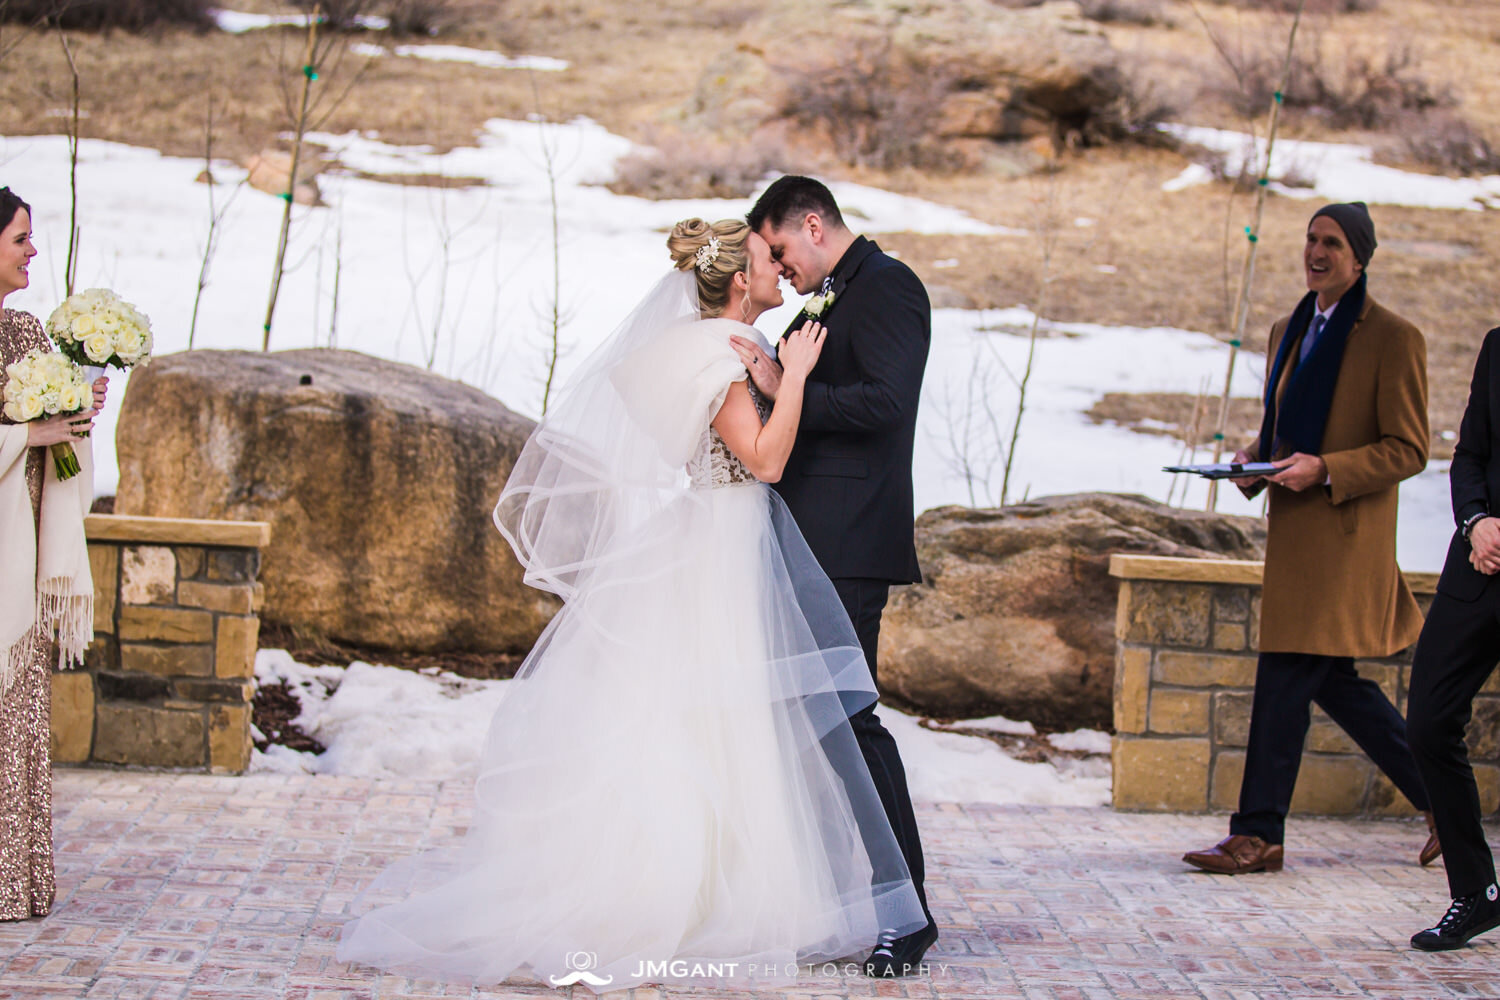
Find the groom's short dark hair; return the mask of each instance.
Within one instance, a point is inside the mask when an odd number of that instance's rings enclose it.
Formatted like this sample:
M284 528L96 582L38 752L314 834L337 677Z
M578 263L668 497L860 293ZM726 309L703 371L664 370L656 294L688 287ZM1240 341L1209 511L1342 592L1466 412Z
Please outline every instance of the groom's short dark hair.
M833 196L827 187L813 178L797 175L786 175L773 182L759 198L746 218L751 230L758 231L768 221L773 229L780 229L793 219L798 223L808 214L816 214L827 224L837 228L844 228L845 223Z

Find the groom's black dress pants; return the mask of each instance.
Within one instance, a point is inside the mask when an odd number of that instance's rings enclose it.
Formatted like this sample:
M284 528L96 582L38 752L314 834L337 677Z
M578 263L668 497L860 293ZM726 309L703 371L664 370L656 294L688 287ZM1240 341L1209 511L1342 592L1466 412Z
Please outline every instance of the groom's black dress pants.
M850 716L851 726L925 912L927 908L924 886L925 872L919 835L902 762L894 739L875 714L876 705L872 705ZM873 680L876 676L878 637L882 613L888 599L890 584L882 580L863 578L839 578L832 581L855 629Z
M1465 730L1471 716L1474 697L1494 671L1500 656L1500 610L1490 590L1481 600L1467 603L1439 593L1435 597L1416 648L1410 683L1407 725L1412 751L1431 800L1434 823L1442 848L1451 895L1457 898L1483 889L1496 882L1496 870L1481 822L1481 804L1465 741Z

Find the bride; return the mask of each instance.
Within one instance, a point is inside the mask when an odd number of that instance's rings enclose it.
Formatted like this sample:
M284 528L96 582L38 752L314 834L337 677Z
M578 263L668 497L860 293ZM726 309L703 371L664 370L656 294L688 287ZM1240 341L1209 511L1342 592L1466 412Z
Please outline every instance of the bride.
M760 336L748 324L783 300L768 245L740 221L678 223L667 241L675 265L585 364L526 444L499 499L494 519L525 568L527 584L558 594L565 602L517 673L491 724L476 780L474 816L462 843L403 861L381 875L366 896L384 904L344 926L338 958L410 974L495 983L524 968L554 984L618 989L646 982L785 984L803 967L865 952L884 934L906 935L927 922L847 720L876 697L853 627L780 499L763 483L776 481L795 441L805 379L821 351L823 330L811 322L789 336L779 352L785 372L774 406L756 393L728 337Z

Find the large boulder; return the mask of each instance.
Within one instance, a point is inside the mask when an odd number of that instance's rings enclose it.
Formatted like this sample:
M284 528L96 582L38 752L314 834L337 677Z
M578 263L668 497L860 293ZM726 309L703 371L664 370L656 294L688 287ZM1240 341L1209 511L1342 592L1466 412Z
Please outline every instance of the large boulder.
M684 114L687 122L717 133L744 135L783 117L822 121L831 134L821 137L840 147L842 130L861 128L861 119L899 118L910 139L1013 141L1045 136L1060 144L1113 136L1130 126L1130 97L1117 52L1097 23L1084 18L1075 0L1057 0L1012 10L989 0L854 0L809 3L805 0L769 0L730 47L716 55L701 74ZM893 122L870 121L870 128L891 129Z
M997 713L1049 727L1110 727L1114 668L1116 583L1108 574L1109 555L1118 552L1173 556L1255 559L1264 553L1265 527L1261 519L1182 510L1137 496L1082 494L1044 498L999 509L945 507L927 511L916 521L917 545L924 578L921 584L894 590L883 620L879 660L880 683L885 694L931 715L973 718Z
M309 629L341 643L415 651L515 652L529 647L558 606L545 595L522 584L519 564L491 521L492 506L534 424L475 388L404 365L349 351L301 350L284 352L196 351L164 356L132 374L116 437L121 476L115 510L121 514L261 520L272 523L271 547L263 554L264 614L269 620Z

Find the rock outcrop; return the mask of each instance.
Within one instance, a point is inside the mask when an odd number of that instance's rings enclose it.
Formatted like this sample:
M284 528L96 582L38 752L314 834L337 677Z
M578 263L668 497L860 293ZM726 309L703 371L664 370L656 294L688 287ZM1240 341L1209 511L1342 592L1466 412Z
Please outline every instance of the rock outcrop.
M893 591L882 625L879 678L885 694L934 716L969 717L999 714L1049 727L1110 727L1114 667L1116 582L1107 575L1111 553L1254 559L1263 554L1265 530L1261 519L1182 510L1136 496L1083 494L1044 498L996 510L945 507L925 512L917 521L917 544L925 582Z
M547 596L522 584L520 566L490 520L494 502L533 424L475 388L399 364L348 351L299 350L283 352L197 351L165 356L132 374L116 437L121 476L115 510L124 514L270 521L271 545L263 552L264 616L269 621L310 629L338 642L411 651L520 651L529 647L559 605Z
M852 138L839 133L863 127L890 129L893 123L874 120L901 118L902 140L958 144L1047 138L1059 145L1112 137L1130 128L1134 109L1118 55L1097 23L1085 19L1074 0L1052 0L1034 7L1006 8L990 0L868 0L810 5L802 0L775 0L745 26L735 45L714 57L701 75L686 110L688 121L717 133L745 135L782 117L822 123L835 147ZM874 142L881 137L862 135L855 142Z

